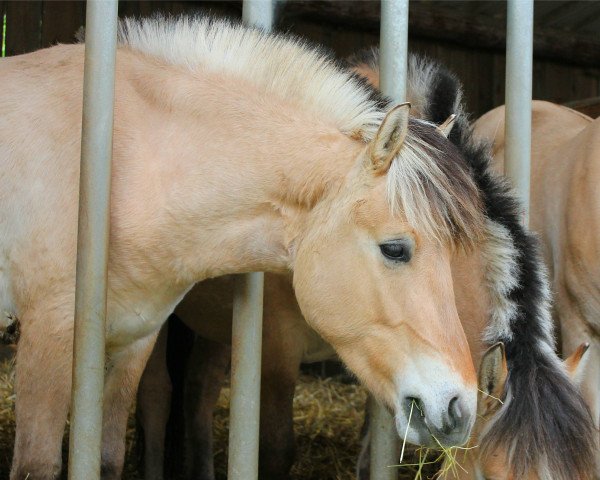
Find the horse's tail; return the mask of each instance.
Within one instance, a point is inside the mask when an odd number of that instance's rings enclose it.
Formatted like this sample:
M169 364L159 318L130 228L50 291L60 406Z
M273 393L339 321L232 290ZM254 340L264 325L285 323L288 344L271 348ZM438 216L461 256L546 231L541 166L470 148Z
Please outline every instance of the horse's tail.
M487 258L487 278L493 303L489 325L484 334L484 340L491 345L499 341L505 344L509 372L506 387L504 404L488 423L479 441L482 451L506 451L509 466L516 478L526 478L527 472L535 469L542 480L590 480L594 477L596 444L593 423L588 409L555 352L553 328L550 311L550 294L544 266L540 256L537 238L525 229L520 222L520 205L505 180L491 171L491 149L488 145L474 139L470 122L464 111L462 85L456 76L437 63L418 56L410 56L406 96L414 106L413 112L425 120L440 124L453 113L458 117L448 138L457 146L469 164L484 201L488 223L488 238L484 251ZM378 51L372 49L349 60L352 66L362 65L378 71Z

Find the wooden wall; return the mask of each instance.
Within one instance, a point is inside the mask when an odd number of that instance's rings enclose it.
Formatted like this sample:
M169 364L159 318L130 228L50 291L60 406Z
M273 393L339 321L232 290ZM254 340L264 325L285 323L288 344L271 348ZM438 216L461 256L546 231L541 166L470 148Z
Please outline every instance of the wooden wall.
M85 3L77 1L0 1L0 12L6 13L6 55L16 55L52 45L58 42L75 42L74 34L84 24L85 12ZM424 37L410 37L409 47L412 51L422 53L441 61L458 74L464 83L469 110L475 115L479 115L504 102L504 54L500 52L461 46L460 42L452 43ZM562 103L600 96L600 68L582 67L538 59L534 60L534 98ZM285 14L279 26L281 30L293 32L330 48L338 55L344 57L362 48L377 44L379 35L376 26L361 27L359 22L353 26L340 25L333 19L329 21L315 21L299 19L286 20ZM172 14L203 12L209 10L217 14L239 18L241 14L241 2L159 1L120 1L118 13L122 16L147 16L159 11Z

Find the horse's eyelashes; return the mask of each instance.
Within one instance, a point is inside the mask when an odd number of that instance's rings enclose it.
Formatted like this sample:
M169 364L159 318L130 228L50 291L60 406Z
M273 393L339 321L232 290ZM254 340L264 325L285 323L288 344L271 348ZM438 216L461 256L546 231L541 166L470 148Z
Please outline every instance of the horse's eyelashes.
M410 243L405 241L393 241L391 242L384 243L379 246L380 250L384 257L395 262L399 262L406 263L410 260L412 255L412 251Z

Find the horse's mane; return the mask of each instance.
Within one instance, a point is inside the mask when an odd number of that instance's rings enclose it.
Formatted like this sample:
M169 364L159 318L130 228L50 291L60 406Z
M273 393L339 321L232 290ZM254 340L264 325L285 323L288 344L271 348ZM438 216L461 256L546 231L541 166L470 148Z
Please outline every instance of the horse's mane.
M119 26L119 46L141 52L167 64L182 66L195 74L209 72L239 77L256 88L261 93L291 101L316 115L318 119L330 122L342 133L366 143L373 139L383 119L393 103L321 49L289 34L274 34L229 21L206 17L187 17L167 18L160 16L141 20L125 19ZM442 137L430 123L412 120L403 146L387 174L388 197L392 211L401 210L410 223L432 237L449 244L469 246L481 236L483 221L481 203L478 191L469 172L469 168L453 146Z
M527 472L536 469L542 480L585 480L593 478L595 449L593 424L588 409L555 352L555 343L550 310L550 296L546 270L540 255L538 239L520 223L520 205L504 178L491 172L491 145L476 140L462 102L462 86L456 77L436 62L411 55L408 76L408 98L415 103L424 119L440 125L451 113L457 114L456 123L449 137L469 164L484 202L487 220L487 240L484 246L487 268L486 277L490 288L492 303L490 323L484 334L484 340L491 345L501 340L505 345L509 372L506 387L504 404L488 423L480 439L482 452L504 448L508 455L508 461L516 478L526 478ZM377 68L378 51L371 50L351 60L353 65L364 65Z
M227 74L240 77L265 93L291 99L312 111L320 117L333 121L341 132L369 141L373 138L385 114L381 104L382 98L356 76L339 66L339 62L321 48L310 45L305 41L292 35L271 33L255 28L250 28L234 21L207 16L190 16L166 17L159 15L154 17L139 19L125 18L119 25L119 46L126 46L156 58L167 64L182 66L196 73L206 72Z

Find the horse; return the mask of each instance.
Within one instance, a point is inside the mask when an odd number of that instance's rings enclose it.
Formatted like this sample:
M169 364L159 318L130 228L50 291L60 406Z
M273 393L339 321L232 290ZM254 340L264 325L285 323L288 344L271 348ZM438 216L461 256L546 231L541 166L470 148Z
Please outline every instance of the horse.
M413 57L410 64L408 92L418 114L434 119L458 111L460 130L450 136L460 150L468 154L478 185L488 202L489 230L497 235L490 239L488 255L457 255L451 265L458 311L470 344L475 364L485 363L481 356L495 337L505 341L512 357L510 361L512 376L510 383L496 381L501 393L487 383L482 383L480 389L487 395L506 397L504 389L523 389L521 385L528 377L545 379L536 369L548 369L554 391L545 401L556 401L561 417L542 416L538 410L544 407L538 396L545 395L544 386L538 386L524 412L512 407L487 409L485 420L479 419L475 428L479 432L497 416L501 419L496 428L510 429L497 445L523 450L523 444L513 440L519 435L527 435L537 441L538 448L524 459L506 458L501 463L506 471L530 472L546 479L542 464L545 454L560 454L544 435L544 429L564 429L567 415L573 418L573 426L566 426L566 434L572 436L578 448L590 451L590 432L585 408L553 352L552 328L548 321L548 295L543 266L538 258L535 241L518 223L518 205L502 180L489 171L489 152L471 138L469 125L460 102L462 89L456 78L439 65ZM321 352L321 360L331 355L325 348L315 348L319 340L303 332L309 328L302 319L288 283L274 275L265 279L265 325L277 320L281 326L281 335L264 337L261 442L261 470L265 478L286 478L293 459L292 397L299 364L305 351ZM196 286L176 311L181 318L199 334L226 343L231 313L228 303L231 293L226 284L200 285ZM192 400L188 399L186 430L192 439L194 427L210 433L210 413L216 399L215 386L202 382L203 388L190 387ZM190 447L195 478L212 479L212 451L207 443L192 442ZM370 51L352 60L351 64L359 73L370 72L367 78L372 82L377 80L377 51ZM562 453L559 461L566 461L568 474L558 469L555 478L572 478L572 472L579 472L581 478L589 478L589 462L584 458L564 458ZM154 395L145 386L142 380L139 404L147 416L154 398L159 398L164 387L156 386ZM207 318L217 316L224 329L218 337L206 332ZM164 355L161 361L152 362L143 378L158 379L157 368L165 369ZM200 364L190 361L191 375L196 379L195 369L210 369L210 359L205 356ZM540 425L528 421L510 424L512 413L541 420ZM505 315L505 329L490 330L489 317L499 323ZM158 458L156 451L162 449L161 438L156 438L149 461ZM146 462L146 472L161 472L161 462L152 467ZM363 455L359 477L368 478ZM216 369L224 376L225 364L219 359ZM496 450L481 459L497 458ZM271 283L279 285L275 289L267 288ZM205 418L197 422L199 411ZM155 422L164 426L166 418ZM479 404L486 404L487 396ZM281 362L287 358L290 365Z
M599 275L598 262L595 255L597 242L594 228L600 218L595 207L598 201L594 179L598 171L597 160L600 156L600 122L568 108L543 101L533 101L532 106L531 208L530 221L533 229L539 232L555 296L554 313L555 322L559 326L562 351L566 356L574 353L581 342L587 341L591 344L585 368L581 368L580 381L584 397L591 411L595 427L600 429L600 324L597 316L600 311L600 291L597 287ZM493 142L494 166L500 172L504 166L504 107L499 107L483 115L475 124L476 134Z
M435 125L409 118L410 105L389 102L317 49L292 38L205 17L129 20L120 23L116 64L106 336L106 375L103 402L102 478L119 478L123 465L126 422L138 381L162 323L193 285L207 278L252 271L291 272L296 299L305 318L381 403L394 412L396 428L412 443L453 445L466 443L476 415L477 377L455 304L449 264L458 250L476 248L485 230L484 205L467 163ZM56 478L61 472L61 442L70 404L79 164L84 45L57 45L34 53L0 59L0 160L0 310L18 318L21 329L16 361L16 433L11 480ZM409 406L417 401L425 415L408 425Z
M493 344L493 338L504 342L508 374L505 380L480 386L484 397L500 400L493 409L488 408L484 418L479 418L472 439L477 441L478 448L469 453L470 471L461 473L461 479L501 478L546 479L596 478L595 466L597 434L594 430L593 421L579 391L582 376L592 359L592 350L584 356L588 339L583 335L578 338L579 344L565 363L560 362L555 352L550 296L546 268L541 259L541 247L536 235L527 231L520 222L522 209L506 181L498 176L498 169L494 168L491 145L479 132L479 127L470 125L462 101L462 87L455 75L433 62L423 62L421 76L409 76L409 90L423 92L417 98L426 98L437 90L447 91L447 95L433 95L433 100L419 103L419 110L424 118L434 121L450 109L457 114L456 124L448 137L471 162L476 182L483 194L487 218L495 223L496 228L511 238L514 263L507 262L516 280L504 292L491 290L487 310L477 306L476 300L458 309L467 334L472 327L465 320L481 321L485 312L491 324L480 323L479 328L487 345ZM353 65L370 74L370 81L378 82L378 59L376 49L359 55L352 60ZM491 329L498 328L498 306L506 302L506 330L495 337L490 336ZM472 275L464 278L464 282L473 281ZM430 83L421 79L432 76ZM569 380L569 371L575 382Z

